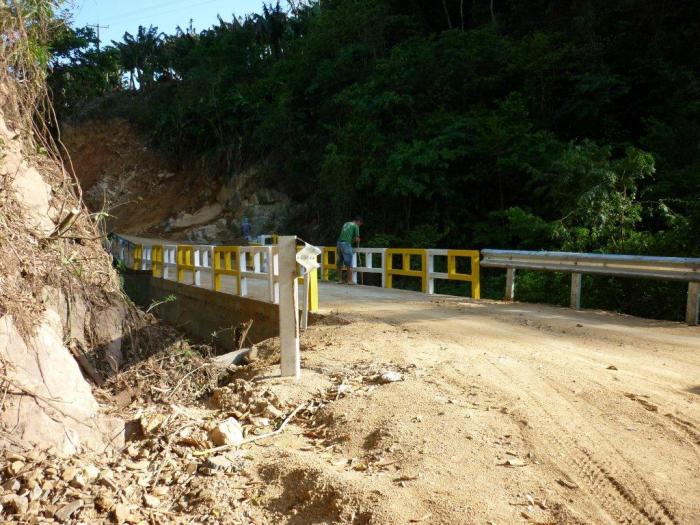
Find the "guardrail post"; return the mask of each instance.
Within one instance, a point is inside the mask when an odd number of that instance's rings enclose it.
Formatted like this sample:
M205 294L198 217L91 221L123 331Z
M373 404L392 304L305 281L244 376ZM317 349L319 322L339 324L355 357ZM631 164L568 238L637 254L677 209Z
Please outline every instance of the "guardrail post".
M581 273L573 272L571 276L570 306L574 309L579 310L581 309L581 299L582 277Z
M700 290L700 282L690 282L688 286L687 308L686 315L686 321L688 325L697 325L699 321L698 316L699 316Z
M296 252L296 236L280 236L278 242L279 274L279 326L281 353L281 376L300 378L300 361L298 291L296 284L297 271Z
M515 277L516 269L511 267L512 268L507 268L506 283L505 300L510 302L514 300L515 290Z

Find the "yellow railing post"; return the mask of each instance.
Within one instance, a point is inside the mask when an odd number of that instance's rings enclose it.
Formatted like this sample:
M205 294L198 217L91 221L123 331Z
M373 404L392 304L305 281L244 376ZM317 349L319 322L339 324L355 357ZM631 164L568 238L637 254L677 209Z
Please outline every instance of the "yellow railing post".
M143 253L143 246L139 244L134 244L134 253L132 267L133 270L141 270Z
M391 289L393 288L393 263L392 250L387 248L385 255L385 282L386 288Z
M157 278L163 278L163 263L164 259L163 252L163 245L152 245L152 275Z
M177 282L184 282L184 276L186 271L194 272L193 253L193 247L190 245L178 245L176 254L177 272Z
M236 246L215 246L213 256L213 269L214 291L221 291L222 287L221 278L224 274L236 278L236 293L240 296L241 288L240 265L240 248Z
M471 267L472 283L471 281L472 297L474 299L481 299L480 290L480 256L479 251L475 251L475 254L471 258Z
M453 280L469 282L471 285L471 297L475 299L480 299L480 254L478 250L448 250L448 279ZM457 257L464 257L470 259L470 274L457 273L457 265L456 261Z
M335 254L335 248L329 247L322 247L322 278L325 282L329 280L329 273L330 269L337 269L337 256L334 264L330 264L330 254L333 253Z
M427 292L428 284L427 250L423 249L393 249L391 248L386 250L385 263L385 280L387 288L393 288L393 276L396 275L400 276L417 277L421 279L421 292ZM416 270L411 269L410 262L412 254L420 257L420 268ZM393 255L399 255L402 259L402 269L396 269L393 266Z

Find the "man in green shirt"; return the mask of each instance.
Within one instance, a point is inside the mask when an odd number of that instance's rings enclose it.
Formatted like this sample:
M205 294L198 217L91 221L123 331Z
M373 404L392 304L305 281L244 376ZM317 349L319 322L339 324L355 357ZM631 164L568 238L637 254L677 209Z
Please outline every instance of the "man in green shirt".
M359 244L360 238L359 226L363 224L362 218L358 216L352 221L345 223L342 228L337 243L337 247L336 258L338 274L338 280L339 284L343 284L342 275L343 267L347 268L347 277L345 282L348 284L354 284L353 279L353 244Z

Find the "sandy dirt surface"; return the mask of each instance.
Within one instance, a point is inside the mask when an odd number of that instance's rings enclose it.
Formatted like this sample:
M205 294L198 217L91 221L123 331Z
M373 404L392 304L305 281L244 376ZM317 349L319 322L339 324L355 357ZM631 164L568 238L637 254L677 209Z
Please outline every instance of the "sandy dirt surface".
M414 293L322 284L321 304L330 321L311 328L302 338L304 374L324 373L343 385L339 394L318 413L315 423L294 428L256 454L263 485L258 500L281 523L544 523L695 524L700 516L700 328L592 311L581 312L539 305L480 302ZM404 380L388 384L374 383L372 378L386 369L402 372Z
M253 346L247 366L228 366L224 356L210 358L211 348L186 342L178 331L154 323L138 335L145 352L95 393L108 413L126 420L129 431L125 448L64 458L49 450L0 450L0 523L59 521L65 523L188 523L266 525L346 524L359 525L448 524L542 525L549 524L697 524L700 513L700 328L612 314L517 303L510 304L323 283L320 288L323 315L302 336L302 379L298 382L279 376L279 341L273 338ZM221 448L211 432L234 417L243 440Z

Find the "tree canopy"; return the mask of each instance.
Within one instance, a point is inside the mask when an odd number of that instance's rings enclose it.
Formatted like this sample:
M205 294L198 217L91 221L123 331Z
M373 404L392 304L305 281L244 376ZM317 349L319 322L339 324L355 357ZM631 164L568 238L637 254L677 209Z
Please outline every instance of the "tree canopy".
M87 29L68 30L56 43L52 83L59 111L67 115L82 111L88 99L113 94L158 146L180 160L196 155L213 159L219 176L231 177L250 164L264 160L272 167L274 184L304 205L293 225L299 233L318 242L333 242L339 223L354 213L362 213L375 242L429 246L553 249L692 256L700 256L700 58L694 44L700 34L700 3L647 0L440 0L324 0L319 3L266 4L259 15L225 21L201 32L181 31L165 36L152 26L98 51L93 34ZM632 285L596 284L601 299L614 293L620 308L635 309L641 302ZM672 288L675 302L683 289Z

